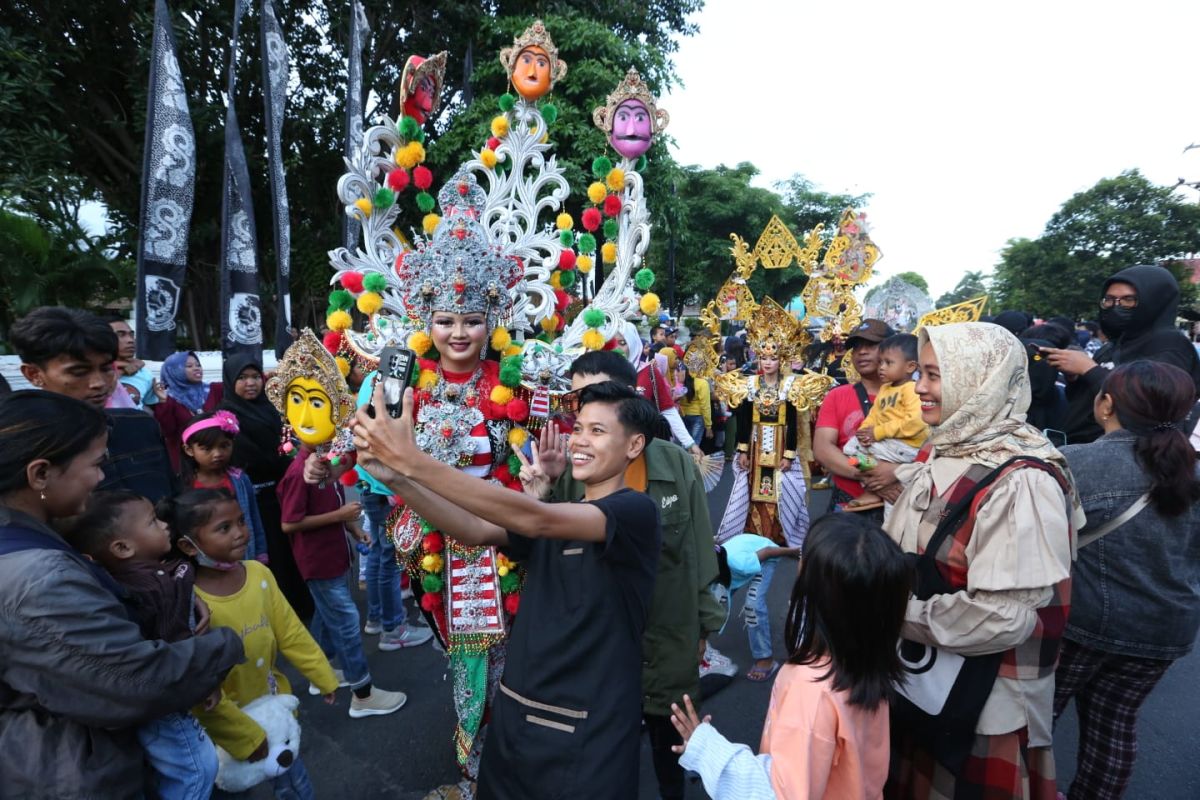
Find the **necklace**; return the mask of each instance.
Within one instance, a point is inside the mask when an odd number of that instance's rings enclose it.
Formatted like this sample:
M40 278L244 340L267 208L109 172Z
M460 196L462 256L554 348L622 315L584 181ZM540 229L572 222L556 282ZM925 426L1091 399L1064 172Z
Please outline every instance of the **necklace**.
M482 369L476 369L469 380L461 385L446 380L439 364L437 372L437 381L422 403L417 416L416 441L421 449L439 461L454 466L465 466L470 464L476 452L476 444L470 432L485 419L478 406L479 398L476 387L482 374Z

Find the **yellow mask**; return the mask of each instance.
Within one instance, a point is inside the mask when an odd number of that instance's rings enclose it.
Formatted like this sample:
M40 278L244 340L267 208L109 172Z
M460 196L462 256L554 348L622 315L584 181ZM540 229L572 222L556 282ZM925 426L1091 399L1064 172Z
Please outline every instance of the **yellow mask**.
M303 444L313 447L327 443L334 438L336 430L333 418L334 407L325 389L316 381L308 378L298 377L288 384L286 391L286 417L297 437Z

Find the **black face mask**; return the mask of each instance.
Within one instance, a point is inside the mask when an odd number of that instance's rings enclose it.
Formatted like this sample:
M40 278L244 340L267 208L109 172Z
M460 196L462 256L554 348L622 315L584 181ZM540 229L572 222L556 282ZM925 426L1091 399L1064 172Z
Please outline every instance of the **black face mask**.
M1129 309L1116 306L1110 308L1101 308L1099 315L1099 323L1102 330L1109 339L1116 339L1121 337L1129 328L1134 316L1136 309Z

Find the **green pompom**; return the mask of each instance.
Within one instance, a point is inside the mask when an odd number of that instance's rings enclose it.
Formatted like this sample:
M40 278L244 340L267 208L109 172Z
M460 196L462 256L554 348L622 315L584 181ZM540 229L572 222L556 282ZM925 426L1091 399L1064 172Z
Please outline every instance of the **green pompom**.
M512 110L515 105L516 99L511 93L504 93L498 99L498 105L501 111L506 113Z
M602 310L595 308L588 308L583 315L584 323L590 328L598 328L604 325L606 319L606 315Z
M552 342L554 338L553 334L543 331L534 337L538 340L548 344Z
M420 523L420 529L422 534L428 534L434 532L434 527L425 519L421 518Z
M329 307L338 310L349 311L354 305L354 299L350 292L343 289L331 291L329 298Z
M326 314L326 318L327 318L337 311L342 310L332 304L327 307Z
M500 587L503 594L510 594L520 588L520 579L518 575L515 571L511 570L508 573L500 577Z
M560 271L560 284L564 290L568 290L575 285L577 272L574 269L569 271Z
M412 138L412 140L423 144L425 141L426 135L424 129L418 129Z
M399 133L406 139L413 139L421 130L420 124L412 117L407 115L402 117L399 127Z
M569 248L573 246L574 242L574 233L570 230L561 230L559 233L559 239L560 245L564 248Z
M375 194L373 199L373 203L375 207L381 210L385 210L391 207L395 201L395 194L392 190L382 186Z
M639 291L644 292L648 291L654 284L656 277L653 271L648 268L643 268L638 270L634 277L634 281L635 285Z
M502 367L499 373L500 382L505 386L510 388L514 388L520 385L521 379L521 371L519 367L513 368L508 368Z
M387 279L383 274L376 272L371 272L364 276L363 281L363 286L366 291L381 293L385 291L387 287Z
M438 574L428 573L422 579L422 588L425 593L432 594L437 594L443 589L444 585L442 578Z
M640 172L644 171L648 163L646 158L644 154L639 156L634 167L635 171Z
M604 180L613 168L612 160L605 156L599 156L592 161L592 174L599 180Z
M555 105L548 103L541 107L541 113L547 125L552 125L558 120L558 110Z
M422 191L417 195L416 200L417 205L421 212L426 213L432 212L435 204L434 198L428 192Z
M618 222L614 219L608 219L603 224L603 232L606 239L612 239L616 238L619 232L619 227Z
M512 454L507 460L507 465L511 474L515 476L518 474L522 466L519 458Z
M589 254L595 252L597 245L596 237L590 233L584 233L579 236L578 243L578 248L581 253Z

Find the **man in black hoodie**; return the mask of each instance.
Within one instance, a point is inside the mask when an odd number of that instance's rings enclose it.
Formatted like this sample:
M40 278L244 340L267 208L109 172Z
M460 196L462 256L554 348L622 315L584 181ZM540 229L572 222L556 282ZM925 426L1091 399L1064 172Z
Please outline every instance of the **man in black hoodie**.
M1175 278L1166 268L1150 265L1138 265L1119 271L1106 281L1101 291L1099 325L1109 341L1092 358L1083 351L1043 348L1049 362L1067 377L1068 422L1067 433L1069 443L1088 443L1099 437L1102 431L1092 417L1094 399L1110 370L1119 365L1137 360L1151 360L1172 364L1188 372L1200 390L1200 359L1189 341L1175 326L1180 290Z

